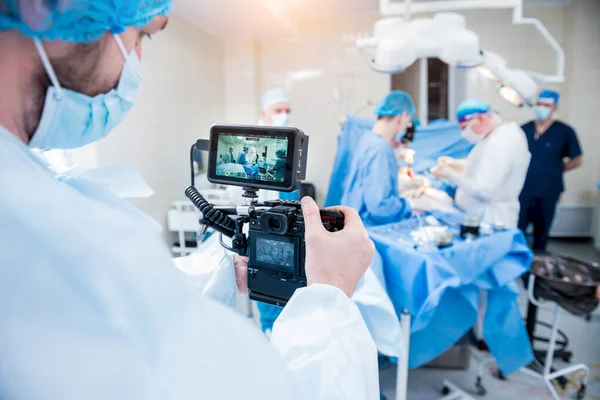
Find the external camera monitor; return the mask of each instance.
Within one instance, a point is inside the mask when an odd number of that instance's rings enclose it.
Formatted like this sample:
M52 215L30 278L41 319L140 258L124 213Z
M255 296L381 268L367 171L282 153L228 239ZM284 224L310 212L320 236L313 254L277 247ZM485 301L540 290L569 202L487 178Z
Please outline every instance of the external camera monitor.
M259 126L214 125L210 132L208 180L213 183L279 191L290 192L296 189L305 177L307 152L308 148L308 137L301 130L294 128L283 128Z

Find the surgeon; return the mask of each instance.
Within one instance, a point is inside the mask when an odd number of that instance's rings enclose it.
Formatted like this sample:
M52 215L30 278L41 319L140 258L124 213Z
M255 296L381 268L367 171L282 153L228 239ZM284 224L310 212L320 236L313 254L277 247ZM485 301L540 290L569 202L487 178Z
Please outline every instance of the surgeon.
M235 162L235 158L233 154L233 147L229 147L229 152L225 154L223 158L225 164L226 163L233 163Z
M290 125L291 104L289 97L285 91L281 88L273 88L266 91L263 95L261 102L262 109L260 115L259 125L273 126L278 127L286 127Z
M45 1L5 0L0 3L0 187L0 398L5 399L281 399L379 399L376 349L358 309L350 299L375 250L355 210L339 208L345 217L344 229L334 234L323 229L317 205L307 197L302 202L306 234L306 270L309 286L297 291L274 326L271 345L254 325L221 303L235 295L236 289L247 290L247 259L236 258L235 264L224 251L208 265L202 257L178 258L177 263L193 263L204 297L190 295L155 222L103 186L79 177L57 176L45 161L32 154L32 149L74 149L101 139L123 120L135 102L142 79L141 57L143 39L164 29L171 6L170 0L110 0Z
M248 147L245 146L242 148L242 152L239 153L237 159L237 164L241 165L245 165L247 163L247 159L248 151L249 151Z
M535 119L521 126L526 135L529 148L532 158L523 190L520 196L521 208L519 222L519 229L526 231L529 224L533 223L533 249L542 251L546 249L550 230L559 198L564 189L563 173L582 167L583 159L581 148L574 129L570 126L556 119L555 115L559 104L559 94L551 90L544 90L539 94L535 112Z
M265 91L261 99L261 110L258 124L266 126L286 127L290 126L292 108L289 96L285 90L279 87L275 87ZM259 311L261 327L265 334L270 335L274 324L283 309L280 307L261 302L257 302L257 307ZM262 200L273 200L277 199L292 200L298 200L299 192L288 193L262 190L258 193ZM285 169L285 158L280 157L285 155L285 150L277 150L275 154L277 158L272 173L276 174L279 179L284 177ZM239 199L241 195L240 189L231 189L232 187L228 189L230 196L235 193Z
M488 104L478 100L467 100L458 105L457 116L464 138L475 145L465 160L458 160L447 157L441 157L434 172L437 177L450 179L457 185L456 204L465 211L487 222L510 228L516 228L519 214L519 194L523 186L531 157L527 147L527 142L523 131L516 123L504 121Z
M411 97L404 91L391 91L374 110L377 120L371 132L365 133L357 146L348 171L342 200L343 204L357 209L365 225L370 226L386 224L399 221L410 216L412 211L407 201L398 195L398 164L393 146L402 139L411 121L411 117L415 112L415 107Z
M277 159L273 168L271 172L275 174L275 179L278 181L282 180L285 176L286 160L286 150L284 149L280 149L275 152Z

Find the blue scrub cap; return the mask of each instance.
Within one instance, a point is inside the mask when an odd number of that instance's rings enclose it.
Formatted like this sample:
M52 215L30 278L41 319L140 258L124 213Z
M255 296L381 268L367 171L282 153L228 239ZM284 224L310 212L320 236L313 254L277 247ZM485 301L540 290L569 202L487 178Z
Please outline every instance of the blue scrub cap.
M538 101L550 102L554 104L554 106L557 106L559 102L560 95L558 92L551 90L545 89L540 92L540 93L538 97Z
M116 34L121 33L129 26L141 28L147 24L156 16L168 14L172 4L172 0L24 0L0 0L0 30L18 30L25 36L37 38L41 40L54 40L58 39L80 43L90 43L98 40L108 31Z
M406 112L407 114L412 115L416 113L415 105L410 95L406 92L397 90L398 91L393 91L387 95L375 109L374 112L377 117L391 117L400 115Z
M286 150L284 149L280 149L275 152L275 153L277 157L281 158L285 158L286 156Z
M470 120L474 118L479 114L483 114L487 113L491 111L490 105L482 101L473 99L469 99L464 101L458 106L457 113L457 117L459 124Z

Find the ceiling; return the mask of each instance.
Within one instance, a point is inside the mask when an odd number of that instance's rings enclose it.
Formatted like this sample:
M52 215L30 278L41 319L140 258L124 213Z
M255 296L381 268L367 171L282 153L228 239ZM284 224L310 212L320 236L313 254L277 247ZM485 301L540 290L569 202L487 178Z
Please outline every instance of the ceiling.
M286 35L294 32L299 21L308 18L336 17L342 14L357 15L366 13L378 15L379 5L379 0L200 0L176 0L174 4L174 12L197 25L212 34L223 39L248 38L258 38L276 35Z
M222 39L247 39L289 35L295 33L299 20L311 18L334 18L343 15L379 15L379 0L176 0L174 4L174 12L212 34ZM568 4L573 0L523 0L525 6L563 6ZM417 3L429 1L440 3L447 0L411 0ZM393 4L404 0L392 0Z

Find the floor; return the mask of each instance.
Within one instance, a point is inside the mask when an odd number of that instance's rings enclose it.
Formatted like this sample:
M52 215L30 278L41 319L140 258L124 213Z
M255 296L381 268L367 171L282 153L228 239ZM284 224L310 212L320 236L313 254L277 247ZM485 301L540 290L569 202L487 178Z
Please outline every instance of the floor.
M597 309L590 321L567 314L561 314L559 328L566 334L570 341L569 348L574 353L572 363L585 363L589 365L591 370L591 375L586 399L595 400L600 400L600 309ZM468 370L424 369L411 370L409 374L408 395L408 400L422 400L437 399L441 397L442 379L448 379L471 394L475 398L479 397L474 394L474 387L478 361L486 357L484 353L474 352ZM552 399L541 380L537 381L521 373L515 373L505 381L498 380L488 373L484 378L484 384L487 394L480 399L493 400L517 400ZM549 250L563 255L600 263L600 252L595 249L591 241L563 240L552 240L549 246ZM393 366L385 370L380 371L380 384L383 394L390 400L395 399L395 382L396 370ZM552 311L543 309L539 313L539 318L543 321L551 323ZM523 311L526 307L526 297L522 296L518 301ZM565 393L563 397L569 399L569 393ZM539 330L538 334L545 334Z

